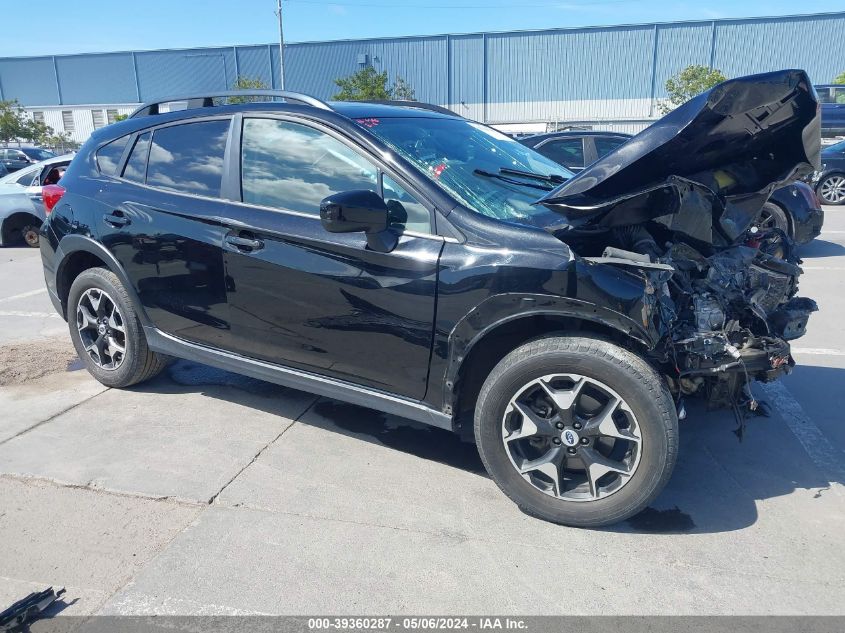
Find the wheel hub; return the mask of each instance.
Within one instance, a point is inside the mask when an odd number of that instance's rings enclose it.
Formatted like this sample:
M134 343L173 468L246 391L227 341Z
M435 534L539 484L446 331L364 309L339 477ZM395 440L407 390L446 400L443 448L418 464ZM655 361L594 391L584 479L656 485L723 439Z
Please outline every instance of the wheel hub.
M621 396L603 382L593 378L571 374L555 374L541 377L524 384L510 400L502 420L502 441L512 465L526 481L545 494L569 501L592 501L615 493L630 481L639 464L642 452L642 439L639 425L633 412Z
M562 443L568 447L574 447L578 445L580 441L580 438L577 432L573 429L565 429L561 435L561 439Z
M126 331L123 317L115 301L104 290L97 288L90 288L84 292L77 302L76 315L76 326L84 349L90 360L99 368L109 370L116 370L122 365L126 354Z

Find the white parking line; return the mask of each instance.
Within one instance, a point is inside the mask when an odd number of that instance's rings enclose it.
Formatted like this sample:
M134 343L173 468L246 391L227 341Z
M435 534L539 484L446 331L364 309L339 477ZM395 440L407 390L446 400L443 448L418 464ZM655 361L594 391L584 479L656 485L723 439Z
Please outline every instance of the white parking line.
M845 234L845 230L825 230L821 232L821 236L832 234Z
M18 311L0 311L0 317L20 317L43 318L52 318L54 317L59 318L59 313L40 312Z
M830 488L838 495L842 496L844 487L841 482L845 482L845 468L843 464L845 460L845 453L832 445L822 432L809 417L798 402L780 381L760 385L770 400L773 408L777 410L806 452L830 484Z
M820 355L833 356L845 356L845 351L828 348L792 348L791 351L794 354Z
M0 303L12 301L37 295L43 293L47 292L47 288L40 288L34 290L3 298L0 298Z
M845 267L839 267L817 266L807 266L803 265L800 267L804 270L815 270L838 271L845 271Z

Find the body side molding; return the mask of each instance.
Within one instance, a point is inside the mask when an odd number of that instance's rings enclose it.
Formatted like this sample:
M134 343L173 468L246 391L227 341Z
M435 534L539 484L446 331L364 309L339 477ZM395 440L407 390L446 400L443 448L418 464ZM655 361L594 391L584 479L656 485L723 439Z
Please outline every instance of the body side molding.
M296 389L407 418L453 432L453 419L421 402L343 381L312 373L246 357L182 340L150 326L144 327L149 348L156 352L202 363L225 370Z

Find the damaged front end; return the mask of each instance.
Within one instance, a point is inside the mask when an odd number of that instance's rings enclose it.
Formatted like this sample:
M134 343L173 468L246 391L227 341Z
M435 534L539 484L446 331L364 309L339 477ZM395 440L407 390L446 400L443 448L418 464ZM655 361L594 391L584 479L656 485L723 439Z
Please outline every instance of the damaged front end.
M704 396L712 407L732 407L742 425L745 412L758 408L749 388L751 380L772 381L794 366L788 341L804 335L810 313L818 308L813 300L796 296L801 262L789 237L778 229L762 230L755 225L757 214L773 190L818 169L820 141L817 100L806 73L792 70L730 80L687 103L538 201L565 217L565 222L549 228L589 266L620 266L644 279L643 325L658 335L650 353L681 404L683 396Z

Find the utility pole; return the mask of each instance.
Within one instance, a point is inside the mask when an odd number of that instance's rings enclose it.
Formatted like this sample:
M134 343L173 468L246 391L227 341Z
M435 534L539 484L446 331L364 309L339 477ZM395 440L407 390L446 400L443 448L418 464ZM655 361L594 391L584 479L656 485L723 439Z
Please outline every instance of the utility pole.
M284 90L285 86L284 59L284 43L283 28L282 5L282 0L277 0L277 7L276 14L278 18L279 40L280 66L280 84L279 89Z

